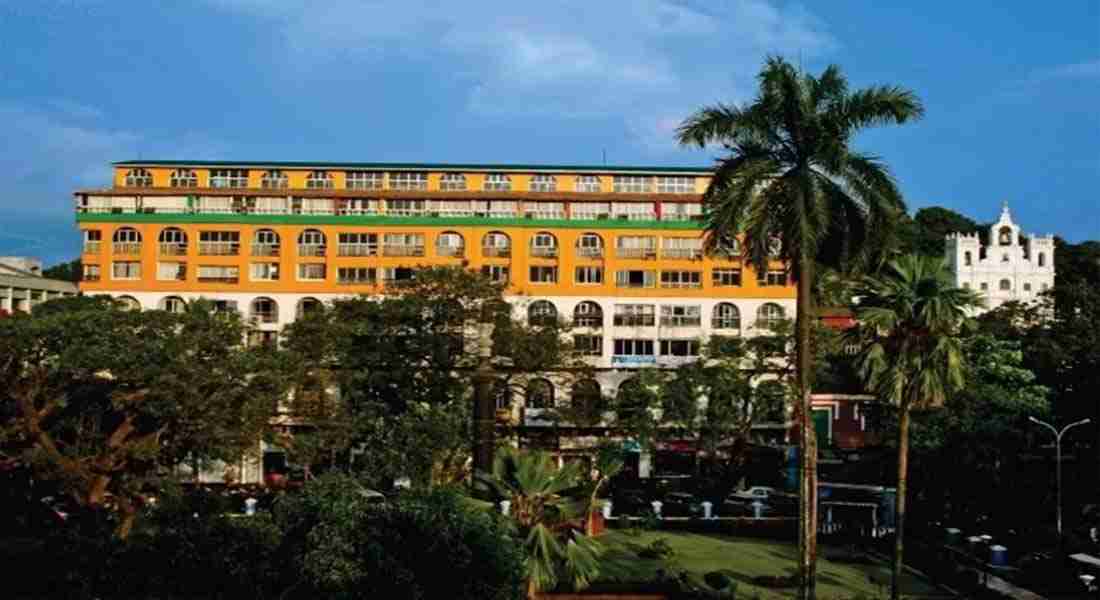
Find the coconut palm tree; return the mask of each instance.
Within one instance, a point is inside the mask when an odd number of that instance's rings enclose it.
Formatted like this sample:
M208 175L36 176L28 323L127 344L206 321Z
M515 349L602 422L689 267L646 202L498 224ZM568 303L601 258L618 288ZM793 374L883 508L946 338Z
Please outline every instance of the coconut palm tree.
M780 57L769 58L758 76L759 88L756 98L744 105L717 104L700 109L679 125L678 138L681 145L720 145L729 153L718 160L716 171L704 196L705 221L710 249L718 248L735 236L744 236L743 255L762 273L774 259L784 261L797 279L796 340L799 405L796 414L801 428L800 551L801 597L814 598L816 539L815 475L816 449L810 422L812 285L815 261L838 263L850 267L871 260L890 239L894 217L904 209L903 199L887 167L875 156L852 149L851 143L856 133L873 126L906 122L923 116L923 106L912 92L895 86L876 86L850 92L845 78L836 66L827 67L818 78L800 71Z
M859 325L848 332L861 348L857 361L858 370L867 387L881 399L894 405L898 412L896 522L891 598L895 600L899 597L899 582L903 560L910 410L944 405L946 396L963 385L964 363L960 334L967 322L970 311L981 306L983 302L972 290L955 287L951 272L939 258L916 255L904 255L889 263L881 275L864 278L858 289L859 304L856 313Z
M538 592L554 588L562 580L568 580L576 590L586 587L598 573L600 549L598 542L582 533L589 503L587 496L567 496L566 492L581 491L585 483L585 475L578 464L567 464L559 469L548 454L541 452L522 452L510 447L496 451L492 476L484 479L497 494L510 502L509 512L528 556L528 593L531 598Z

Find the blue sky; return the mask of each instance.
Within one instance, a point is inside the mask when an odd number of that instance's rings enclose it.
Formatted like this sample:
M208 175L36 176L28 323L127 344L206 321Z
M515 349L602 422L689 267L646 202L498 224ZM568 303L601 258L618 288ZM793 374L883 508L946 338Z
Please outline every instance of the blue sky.
M78 246L71 208L72 189L107 184L110 161L140 158L183 159L576 163L609 164L707 165L717 152L680 149L671 134L680 119L705 102L748 100L763 57L780 53L814 71L839 63L855 86L890 82L913 88L926 104L927 117L914 125L868 132L856 144L890 162L912 207L944 205L983 221L993 220L1006 199L1027 232L1059 234L1072 241L1100 238L1100 1L1032 2L855 2L799 3L759 0L739 2L366 2L347 0L212 0L168 3L109 0L0 0L0 116L6 135L0 154L0 254L37 254L49 263L75 256Z

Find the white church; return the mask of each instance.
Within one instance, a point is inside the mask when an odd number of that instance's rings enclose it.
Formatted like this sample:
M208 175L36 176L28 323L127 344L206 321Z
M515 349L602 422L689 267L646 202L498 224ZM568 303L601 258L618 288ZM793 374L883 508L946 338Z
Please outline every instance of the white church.
M1027 240L1022 240L1020 227L1014 223L1007 202L1003 206L999 220L989 230L988 245L982 245L978 234L953 233L948 235L946 241L946 258L953 271L956 286L976 290L985 298L987 311L1010 301L1029 302L1037 299L1039 294L1054 286L1054 245L1053 234L1041 237L1029 236Z

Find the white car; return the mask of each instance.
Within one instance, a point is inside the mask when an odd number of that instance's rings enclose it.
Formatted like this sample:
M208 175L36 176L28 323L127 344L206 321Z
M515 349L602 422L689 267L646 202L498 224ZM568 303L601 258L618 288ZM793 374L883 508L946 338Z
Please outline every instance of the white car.
M775 488L763 486L753 486L743 490L739 490L731 493L727 500L738 502L750 502L754 500L767 501L769 497L778 493Z

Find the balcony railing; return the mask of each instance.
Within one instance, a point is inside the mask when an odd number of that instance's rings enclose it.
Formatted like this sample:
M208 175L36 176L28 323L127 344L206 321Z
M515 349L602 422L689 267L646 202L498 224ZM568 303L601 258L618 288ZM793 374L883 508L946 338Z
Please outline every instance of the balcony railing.
M251 247L252 256L261 257L276 257L280 256L280 244L258 244L254 243Z
M596 329L599 329L603 327L603 316L582 316L574 319L574 327L584 327Z
M273 311L253 311L253 317L257 322L264 323L278 323L278 317L277 312Z
M424 256L424 245L383 245L383 256L398 257L417 257Z
M85 242L83 246L83 254L99 254L101 249L101 242L96 241L92 242Z
M199 254L211 256L234 256L239 254L239 242L199 242Z
M298 244L298 255L304 257L325 257L325 245L321 244Z
M377 244L344 243L346 244L338 244L338 256L355 257L360 257L373 256L377 255L378 249Z
M550 247L540 246L538 247L532 247L530 253L532 257L551 258L556 258L558 255L558 247Z
M696 260L702 258L702 250L699 248L666 248L662 249L662 258L671 259L687 259Z
M741 324L740 319L732 318L713 318L711 324L712 329L719 330L741 330Z
M616 326L631 327L651 327L655 325L655 317L652 315L615 315L612 323Z
M689 316L662 316L660 321L662 326L669 327L697 327L701 326L701 318L697 316L693 317Z
M484 257L493 257L506 258L511 256L511 251L510 247L497 247L494 246L490 247L482 247L482 253Z
M695 288L697 289L702 287L701 282L698 281L694 282L660 282L660 288L685 289Z
M465 252L464 247L446 246L437 246L437 255L443 257L463 257Z
M616 249L616 255L618 258L629 259L656 259L656 250L653 248L626 248L620 247Z
M603 247L580 247L576 249L576 256L584 258L601 258L603 255Z
M199 275L197 279L199 283L218 283L235 284L239 282L239 276L205 276Z
M187 245L182 243L159 243L159 251L162 256L185 256L187 252Z
M113 242L113 253L117 255L137 255L141 253L141 242Z

